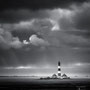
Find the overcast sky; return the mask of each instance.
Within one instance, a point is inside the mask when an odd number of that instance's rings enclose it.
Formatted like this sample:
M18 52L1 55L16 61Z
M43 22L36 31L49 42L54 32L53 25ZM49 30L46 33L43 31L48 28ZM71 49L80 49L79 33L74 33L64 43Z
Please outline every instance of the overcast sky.
M90 75L90 70L89 72L90 66L90 15L90 2L87 0L35 0L6 0L8 1L1 0L0 3L0 75L47 75L55 73L57 73L57 62L61 60L62 72L63 73L65 73L69 75Z

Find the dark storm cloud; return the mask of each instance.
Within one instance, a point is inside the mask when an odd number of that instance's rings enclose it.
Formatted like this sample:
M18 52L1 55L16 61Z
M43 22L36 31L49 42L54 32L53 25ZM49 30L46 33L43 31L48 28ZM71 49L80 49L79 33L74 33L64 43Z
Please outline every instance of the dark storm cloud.
M0 3L0 10L11 9L25 8L28 8L33 10L42 9L48 9L49 8L50 9L60 7L64 8L69 6L70 4L75 3L81 3L89 0L12 0L14 1L10 0L5 1L7 0L1 0Z
M48 17L48 14L45 10L49 9L60 8L66 8L73 4L77 3L78 5L79 3L82 4L84 2L88 1L86 0L41 0L35 1L37 0L30 0L32 1L28 0L21 0L17 1L19 0L15 0L11 1L13 0L8 0L6 1L2 0L0 4L1 4L0 7L0 22L3 23L13 23L18 22L23 20L25 20L23 21L28 20L32 18L37 18L35 17L41 18ZM44 12L43 10L44 9Z
M34 18L42 18L49 17L48 12L47 14L47 10L42 11L44 10L33 11L28 9L19 9L15 10L11 9L11 10L6 9L6 10L0 12L0 23L17 23L21 21L25 21L30 20Z
M73 15L68 13L71 13L71 11L64 12L63 10L55 10L54 14L55 12L56 14L56 11L60 13L60 15L63 15L63 17L58 17L60 20L60 29L59 26L57 30L57 26L55 25L57 25L56 21L53 20L49 18L39 19L33 19L29 21L23 21L19 23L15 24L11 25L13 26L10 26L9 30L11 28L10 32L11 31L13 35L13 36L18 37L21 41L26 40L28 41L30 36L34 34L38 36L43 39L50 44L50 46L59 48L62 47L76 48L77 47L81 48L84 47L84 48L86 47L90 47L90 39L83 36L86 35L87 37L87 33L84 33L84 35L80 33L80 35L78 35L74 33L75 32L81 31L82 33L82 31L77 29L77 27L71 25L73 23L71 22L70 22L71 24L70 23L68 28L66 28L68 27L63 24L68 24L69 20L73 20L72 19L69 15ZM64 18L64 21L68 21L64 23L65 22L61 22ZM39 41L35 41L35 43L37 42ZM87 32L86 29L85 32ZM71 31L72 33L69 32ZM27 41L26 43L28 43ZM56 31L53 31L54 30ZM74 29L74 32L73 31Z
M64 65L73 63L78 62L90 62L89 60L90 54L90 43L89 24L89 7L90 3L80 3L83 1L77 0L67 0L63 1L59 0L43 0L39 2L40 1L33 2L30 4L26 2L31 2L30 0L28 1L21 0L17 2L17 0L16 1L12 1L7 3L7 5L3 8L1 8L0 15L0 23L1 27L0 32L0 66L11 66L14 68L13 66L23 66L34 65L38 67L38 66L42 65L42 67L46 66L47 65L56 65L58 60L62 60L62 61ZM84 20L87 27L83 24ZM88 10L88 15L87 13L85 17L85 14ZM78 2L80 2L79 6ZM34 4L36 4L35 6L34 8ZM86 21L88 18L88 22ZM16 4L16 2L17 3L17 7ZM53 2L55 1L56 3ZM10 5L11 2L11 7Z
M85 31L86 32L90 31L90 27L89 22L90 24L90 18L89 20L90 16L90 10L89 12L90 8L90 3L84 3L80 6L74 5L70 6L72 7L72 10L69 10L70 11L66 13L67 15L62 17L59 22L60 22L61 28L64 30L70 30L71 28L72 31L76 29L77 31L82 30L82 32ZM69 9L65 10L67 11ZM70 14L67 14L68 13Z
M48 42L43 39L38 37L36 34L32 34L31 37L29 34L28 41L24 38L21 42L19 38L20 34L19 37L17 34L17 37L14 37L11 32L5 30L0 28L0 48L3 49L8 49L12 48L16 49L23 48L25 45L26 47L28 43L28 46L34 45L35 46L47 46L50 44ZM23 37L23 36L22 35L22 37Z
M7 31L9 30L5 30L1 28L0 28L0 48L4 49L15 48L21 48L23 44L22 43L19 39L18 37L13 37L11 33L12 32Z
M67 8L66 13L67 11L66 15L64 14L62 18L59 19L59 23L61 30L66 31L68 33L73 34L78 36L82 36L86 38L90 39L90 24L89 26L90 18L89 20L90 16L90 10L89 12L90 8L90 3L86 3L86 2L80 5L81 6L75 5L71 5L72 10L68 10Z
M76 10L76 16L74 18L75 23L76 27L77 28L82 30L86 30L90 32L90 27L89 22L90 24L90 3L84 3L81 7L79 6L73 8L78 8L78 10Z

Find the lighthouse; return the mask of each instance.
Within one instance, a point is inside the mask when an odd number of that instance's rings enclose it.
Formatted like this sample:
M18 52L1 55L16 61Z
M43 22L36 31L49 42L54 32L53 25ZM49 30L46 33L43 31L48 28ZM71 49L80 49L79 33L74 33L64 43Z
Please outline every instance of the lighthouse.
M58 78L61 78L61 64L59 60L58 63Z

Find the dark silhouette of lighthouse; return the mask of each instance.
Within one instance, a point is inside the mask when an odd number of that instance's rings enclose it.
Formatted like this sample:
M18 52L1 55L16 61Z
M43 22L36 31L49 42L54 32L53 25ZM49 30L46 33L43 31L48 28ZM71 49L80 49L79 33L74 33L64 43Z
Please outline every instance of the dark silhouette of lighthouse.
M58 63L58 78L61 78L61 64L59 60Z

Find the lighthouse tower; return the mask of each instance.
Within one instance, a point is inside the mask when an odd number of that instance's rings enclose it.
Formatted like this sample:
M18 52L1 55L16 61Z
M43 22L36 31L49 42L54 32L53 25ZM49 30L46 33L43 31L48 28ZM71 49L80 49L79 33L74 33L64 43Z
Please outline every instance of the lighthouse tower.
M61 64L59 60L58 63L58 78L61 78Z

